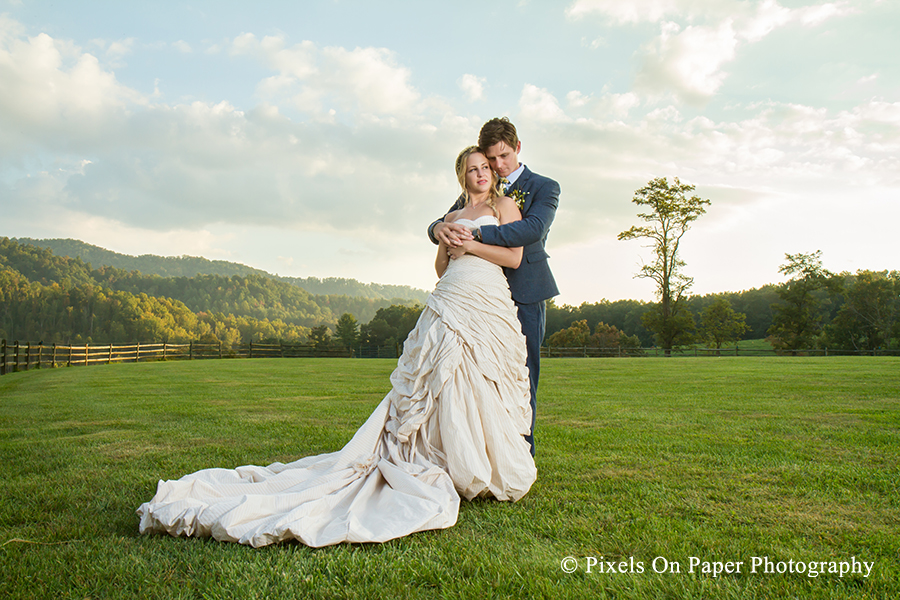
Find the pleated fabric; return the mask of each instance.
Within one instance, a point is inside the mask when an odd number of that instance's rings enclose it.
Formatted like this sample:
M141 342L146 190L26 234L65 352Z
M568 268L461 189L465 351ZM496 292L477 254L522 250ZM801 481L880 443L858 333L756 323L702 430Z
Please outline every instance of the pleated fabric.
M141 533L166 533L176 536L201 536L258 547L295 539L313 548L346 542L382 542L420 531L452 527L457 520L460 497L491 496L502 501L516 501L527 493L537 476L526 435L532 423L524 338L502 268L470 254L452 261L429 298L415 328L410 332L391 378L392 389L350 441L340 451L267 466L244 466L233 469L205 469L176 480L160 481L154 498L138 507ZM492 216L466 223L477 226Z

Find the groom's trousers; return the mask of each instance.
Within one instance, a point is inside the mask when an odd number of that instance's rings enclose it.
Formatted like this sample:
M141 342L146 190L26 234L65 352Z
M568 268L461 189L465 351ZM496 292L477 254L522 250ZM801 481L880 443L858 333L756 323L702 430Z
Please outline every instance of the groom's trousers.
M516 303L518 311L518 317L522 326L522 331L526 339L527 355L526 365L529 372L532 415L531 431L525 438L531 446L531 455L535 456L535 448L534 433L536 410L536 395L538 384L540 368L540 350L544 338L546 325L546 313L545 300L540 302L524 304Z

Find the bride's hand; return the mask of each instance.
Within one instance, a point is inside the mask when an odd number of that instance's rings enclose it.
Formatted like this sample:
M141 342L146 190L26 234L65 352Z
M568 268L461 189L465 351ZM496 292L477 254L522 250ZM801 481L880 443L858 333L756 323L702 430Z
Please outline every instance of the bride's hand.
M466 254L471 243L468 241L464 241L461 245L448 248L448 254L451 260L458 258Z
M450 222L450 223L437 223L433 231L435 237L439 242L443 242L449 247L456 247L462 244L464 241L473 239L471 231L465 225Z

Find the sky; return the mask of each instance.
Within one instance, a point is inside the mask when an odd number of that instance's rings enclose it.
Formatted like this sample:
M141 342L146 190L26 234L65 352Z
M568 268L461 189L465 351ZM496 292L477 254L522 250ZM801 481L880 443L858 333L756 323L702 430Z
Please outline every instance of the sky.
M897 227L900 217L900 2L893 0L515 0L442 2L385 0L122 2L0 0L0 237L75 238L124 254L191 255L242 263L284 276L351 279L432 289L436 248L426 239L426 226L446 212L460 191L452 168L459 150L475 142L483 121L507 115L523 140L520 158L531 170L559 181L562 195L546 248L561 292L557 304L656 298L653 282L633 277L652 254L644 241L617 241L617 234L641 223L633 193L658 176L690 183L710 205L684 237L681 252L696 295L740 291L784 281L778 270L788 254L822 251L823 265L832 272L898 269Z

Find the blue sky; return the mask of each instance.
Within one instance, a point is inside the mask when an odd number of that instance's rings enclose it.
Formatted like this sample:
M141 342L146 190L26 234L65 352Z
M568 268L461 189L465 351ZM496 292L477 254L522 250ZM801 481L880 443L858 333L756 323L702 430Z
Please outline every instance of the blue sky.
M638 222L632 194L654 177L680 177L713 203L684 240L683 256L696 293L737 291L779 281L785 253L823 251L824 266L834 271L897 269L896 224L900 218L900 3L889 0L608 0L445 2L315 0L304 2L39 2L0 0L0 236L76 238L126 254L195 255L240 262L283 275L337 277L432 288L434 247L425 239L425 226L444 212L458 192L451 166L459 149L475 141L482 122L506 114L519 127L524 164L559 181L563 194L547 247L564 303L655 297L651 282L632 278L650 252L638 242L618 242L615 236Z

